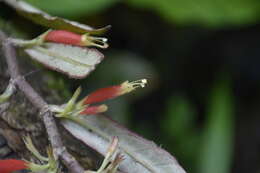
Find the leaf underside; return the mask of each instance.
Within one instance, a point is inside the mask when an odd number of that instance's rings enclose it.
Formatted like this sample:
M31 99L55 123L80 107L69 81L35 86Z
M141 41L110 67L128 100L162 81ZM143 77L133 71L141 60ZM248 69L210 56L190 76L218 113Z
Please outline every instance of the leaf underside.
M25 52L29 55L35 60L41 63L47 67L51 69L65 74L72 78L75 78L80 79L86 77L90 72L94 70L96 65L100 63L104 57L100 52L95 49L91 48L81 47L77 47L68 45L52 43L45 43L41 46L36 46L29 48L25 49Z
M131 173L185 173L185 171L178 163L174 157L154 143L143 138L133 133L128 130L107 117L100 115L96 116L84 116L80 117L80 124L73 122L69 120L62 120L62 124L72 135L86 144L95 150L104 155L106 154L106 150L113 136L119 136L119 145L120 151L124 156L123 162L119 165L119 169L124 172Z
M73 32L84 34L85 33L97 34L101 34L108 30L111 26L109 25L105 27L97 29L94 29L94 28L84 24L81 24L77 22L68 20L60 17L52 16L40 10L21 0L4 0L7 4L16 9L17 12L23 16L29 19L38 24L45 26L49 28L57 29L66 30Z

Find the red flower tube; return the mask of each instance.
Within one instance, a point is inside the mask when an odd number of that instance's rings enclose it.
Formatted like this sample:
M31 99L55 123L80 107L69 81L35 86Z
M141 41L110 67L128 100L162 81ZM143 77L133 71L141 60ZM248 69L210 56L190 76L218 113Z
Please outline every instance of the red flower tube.
M93 37L88 34L84 34L82 35L68 31L64 30L51 30L53 31L48 31L44 37L44 41L59 43L72 45L79 46L94 46L102 48L106 48L108 47L107 40L106 38L98 37Z
M8 159L6 160L0 160L0 173L12 173L14 171L26 169L28 169L27 163L25 161L21 160L12 159Z
M104 105L94 106L90 106L86 108L86 109L79 113L82 115L93 115L101 113L107 111L108 107L107 106L103 104Z
M126 81L120 85L111 86L106 88L103 88L99 89L85 97L83 101L83 104L90 104L99 102L114 98L132 91L137 88L142 87L144 87L147 82L146 78L141 80L139 80L131 82Z
M45 41L61 43L66 44L81 46L81 35L71 32L63 30L54 30L47 33L47 34L44 38Z

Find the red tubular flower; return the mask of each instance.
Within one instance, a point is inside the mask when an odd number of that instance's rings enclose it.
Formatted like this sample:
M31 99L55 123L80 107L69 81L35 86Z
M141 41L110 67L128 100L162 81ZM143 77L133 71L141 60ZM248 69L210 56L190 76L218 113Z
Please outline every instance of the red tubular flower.
M105 88L103 88L99 89L92 93L87 96L84 101L84 104L90 104L99 102L109 99L119 96L121 86L119 85L115 86L113 86Z
M79 114L83 115L93 115L98 114L104 112L106 112L108 108L107 106L103 104L104 105L94 106L90 106L88 107Z
M14 171L21 170L29 168L28 167L26 162L22 160L10 159L6 159L8 160L0 160L0 173L12 173Z
M63 30L55 30L48 32L44 39L45 41L61 43L66 44L81 46L81 35L71 32Z
M78 46L94 46L102 48L106 48L108 47L107 40L106 38L98 37L93 37L88 34L84 34L82 35L71 32L64 30L54 30L47 32L47 33L44 37L45 42L46 41L58 43L73 45Z
M126 81L120 85L112 86L105 88L101 88L90 94L83 100L83 104L90 104L99 102L114 98L132 91L137 88L142 87L144 87L147 82L146 78L141 80L139 80L131 82Z

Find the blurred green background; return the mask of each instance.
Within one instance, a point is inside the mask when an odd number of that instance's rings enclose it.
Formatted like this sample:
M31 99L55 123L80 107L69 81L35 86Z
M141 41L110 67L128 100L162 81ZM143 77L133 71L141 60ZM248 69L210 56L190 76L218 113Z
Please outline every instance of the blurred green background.
M80 85L84 88L84 95L98 88L120 83L126 80L132 80L147 78L149 82L146 88L114 100L107 101L109 108L108 115L119 121L130 129L155 142L176 156L181 165L190 173L260 173L260 55L260 0L220 0L216 1L206 0L109 0L27 0L32 4L52 14L64 17L97 27L101 27L109 24L113 27L105 36L109 38L110 49L100 50L105 54L106 58L89 77L83 80L72 80L54 72L47 72L54 77L49 82L49 86L60 91L64 98L69 98L72 92ZM18 34L31 39L47 29L36 25L18 16L6 6L0 3L1 26L9 27ZM17 26L14 30L12 26Z

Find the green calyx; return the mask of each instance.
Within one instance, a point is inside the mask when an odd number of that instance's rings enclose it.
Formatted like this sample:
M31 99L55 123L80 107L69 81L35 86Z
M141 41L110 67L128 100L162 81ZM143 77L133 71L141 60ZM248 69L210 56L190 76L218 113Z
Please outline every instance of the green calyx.
M30 162L27 161L28 165L28 168L33 172L39 172L43 171L47 173L58 173L60 169L59 164L57 160L58 159L55 159L52 149L49 147L48 146L47 151L48 157L46 157L42 156L33 144L33 143L30 137L29 136L25 136L27 137L24 137L24 142L27 148L42 164L38 164Z
M49 105L50 110L57 114L54 116L61 118L70 118L71 116L75 116L77 115L86 108L87 105L83 105L83 103L81 102L77 102L77 100L81 92L81 87L78 87L76 91L74 93L70 100L65 104L60 106L54 105Z
M0 104L7 102L11 96L12 96L15 91L15 85L11 82L10 82L5 91L0 96Z

